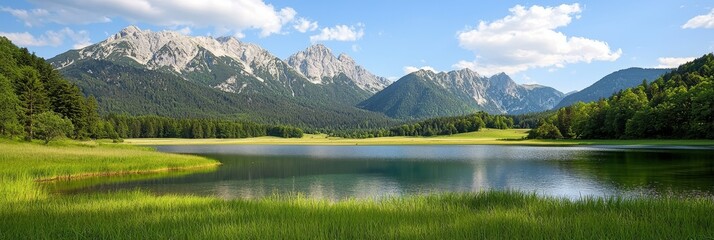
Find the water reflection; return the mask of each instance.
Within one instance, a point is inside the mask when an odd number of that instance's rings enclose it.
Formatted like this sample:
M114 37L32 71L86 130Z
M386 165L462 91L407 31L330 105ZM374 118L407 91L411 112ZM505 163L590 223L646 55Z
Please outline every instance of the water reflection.
M467 146L172 146L158 148L162 151L198 154L219 160L224 164L214 171L122 182L114 182L62 191L68 193L103 192L127 189L143 189L159 194L190 194L221 197L225 199L242 198L257 198L278 194L299 193L309 197L330 199L367 198L441 192L470 192L491 189L513 189L547 195L567 197L656 194L666 193L683 194L711 194L714 190L714 151L645 150L607 149L587 147Z

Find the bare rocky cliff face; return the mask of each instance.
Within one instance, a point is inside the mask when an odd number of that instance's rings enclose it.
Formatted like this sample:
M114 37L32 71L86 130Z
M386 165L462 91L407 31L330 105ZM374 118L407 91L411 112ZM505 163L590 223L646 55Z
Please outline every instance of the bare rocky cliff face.
M317 44L310 47L289 57L286 62L293 68L308 78L312 82L318 84L324 84L326 79L328 81L342 73L351 79L362 89L374 93L380 91L390 84L390 81L383 77L376 76L357 64L352 58L345 54L341 54L336 57L328 48L321 44Z

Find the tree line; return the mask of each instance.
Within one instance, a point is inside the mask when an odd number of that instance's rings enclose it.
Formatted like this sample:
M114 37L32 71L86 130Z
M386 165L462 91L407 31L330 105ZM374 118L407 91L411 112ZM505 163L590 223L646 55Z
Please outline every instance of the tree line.
M680 66L676 70L664 75L650 84L645 81L639 86L623 90L613 95L609 98L590 103L579 103L559 109L554 113L542 119L538 127L529 132L529 138L571 138L594 139L639 139L648 138L671 139L714 139L714 55L708 54L700 58Z
M287 138L299 138L303 136L303 130L295 127L279 125L267 125L233 120L211 119L179 119L156 116L134 116L110 114L106 119L103 129L105 130L99 138L211 138L244 138L264 136L273 136Z
M361 130L341 131L329 133L332 136L350 138L367 138L378 137L401 136L425 136L448 135L478 131L483 127L502 129L508 129L514 127L514 122L513 118L499 115L493 115L483 112L479 112L474 114L452 117L439 117L406 124L386 129L386 128L367 130Z

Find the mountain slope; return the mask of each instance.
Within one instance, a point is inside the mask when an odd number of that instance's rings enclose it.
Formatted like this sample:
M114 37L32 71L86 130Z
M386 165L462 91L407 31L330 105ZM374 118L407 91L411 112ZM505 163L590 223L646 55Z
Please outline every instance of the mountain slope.
M346 108L339 105L333 106L318 105L304 101L297 101L293 98L274 95L265 95L258 93L233 94L202 86L196 83L182 80L180 76L162 71L151 70L118 64L109 61L97 60L86 60L61 70L64 75L79 86L86 95L96 96L100 104L100 111L105 114L112 113L128 113L134 115L156 115L183 118L219 118L242 119L266 123L275 123L322 128L347 128L371 124L382 126L389 124L393 121L381 115L354 108Z
M391 117L402 119L407 119L414 118L418 119L436 116L443 116L464 115L475 111L477 105L469 105L457 99L454 99L449 92L431 81L429 81L422 76L426 72L415 72L417 73L407 75L372 97L360 103L358 107L372 111L383 113Z
M547 110L551 108L562 99L563 94L552 88L536 85L518 85L504 73L488 77L483 77L467 68L456 71L435 73L430 71L423 70L411 73L358 105L360 108L384 113L389 116L406 119L457 115L481 110L495 114L517 114ZM427 98L420 101L419 96Z
M634 87L642 83L643 79L649 82L653 81L662 75L673 70L671 69L654 69L632 68L625 69L620 70L607 75L590 86L578 92L568 95L555 106L556 109L568 106L576 103L580 101L585 102L591 102L596 101L602 98L606 98L619 91L628 88Z

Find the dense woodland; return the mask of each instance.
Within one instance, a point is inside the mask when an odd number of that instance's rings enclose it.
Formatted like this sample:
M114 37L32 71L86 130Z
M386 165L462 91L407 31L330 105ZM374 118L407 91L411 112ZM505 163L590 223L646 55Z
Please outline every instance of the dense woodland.
M714 55L709 54L681 66L651 83L644 81L641 85L618 92L609 98L586 104L581 102L568 107L561 108L549 116L541 120L540 125L529 134L529 138L568 138L601 139L655 138L670 139L714 139Z
M155 116L145 116L135 117L123 115L116 115L112 114L108 116L105 127L106 130L100 138L113 138L112 133L116 132L117 136L121 138L243 138L265 136L273 136L287 138L299 138L303 136L303 131L298 128L287 126L274 126L229 120L211 119L179 119Z
M20 49L14 45L6 38L0 36L0 135L15 137L22 137L28 139L41 138L49 140L60 135L67 135L71 137L81 139L90 137L95 134L97 123L101 121L97 113L97 101L93 98L84 98L77 86L65 80L48 64L42 59L30 53L24 48ZM49 126L61 126L65 131L58 132ZM71 123L68 127L65 120Z
M482 128L486 127L490 128L505 129L511 128L515 125L513 118L499 115L492 115L482 112L463 116L451 117L442 117L424 120L417 122L405 124L387 129L365 130L359 130L336 132L329 134L333 136L352 138L368 138L377 137L400 136L425 136L448 135L478 131Z

